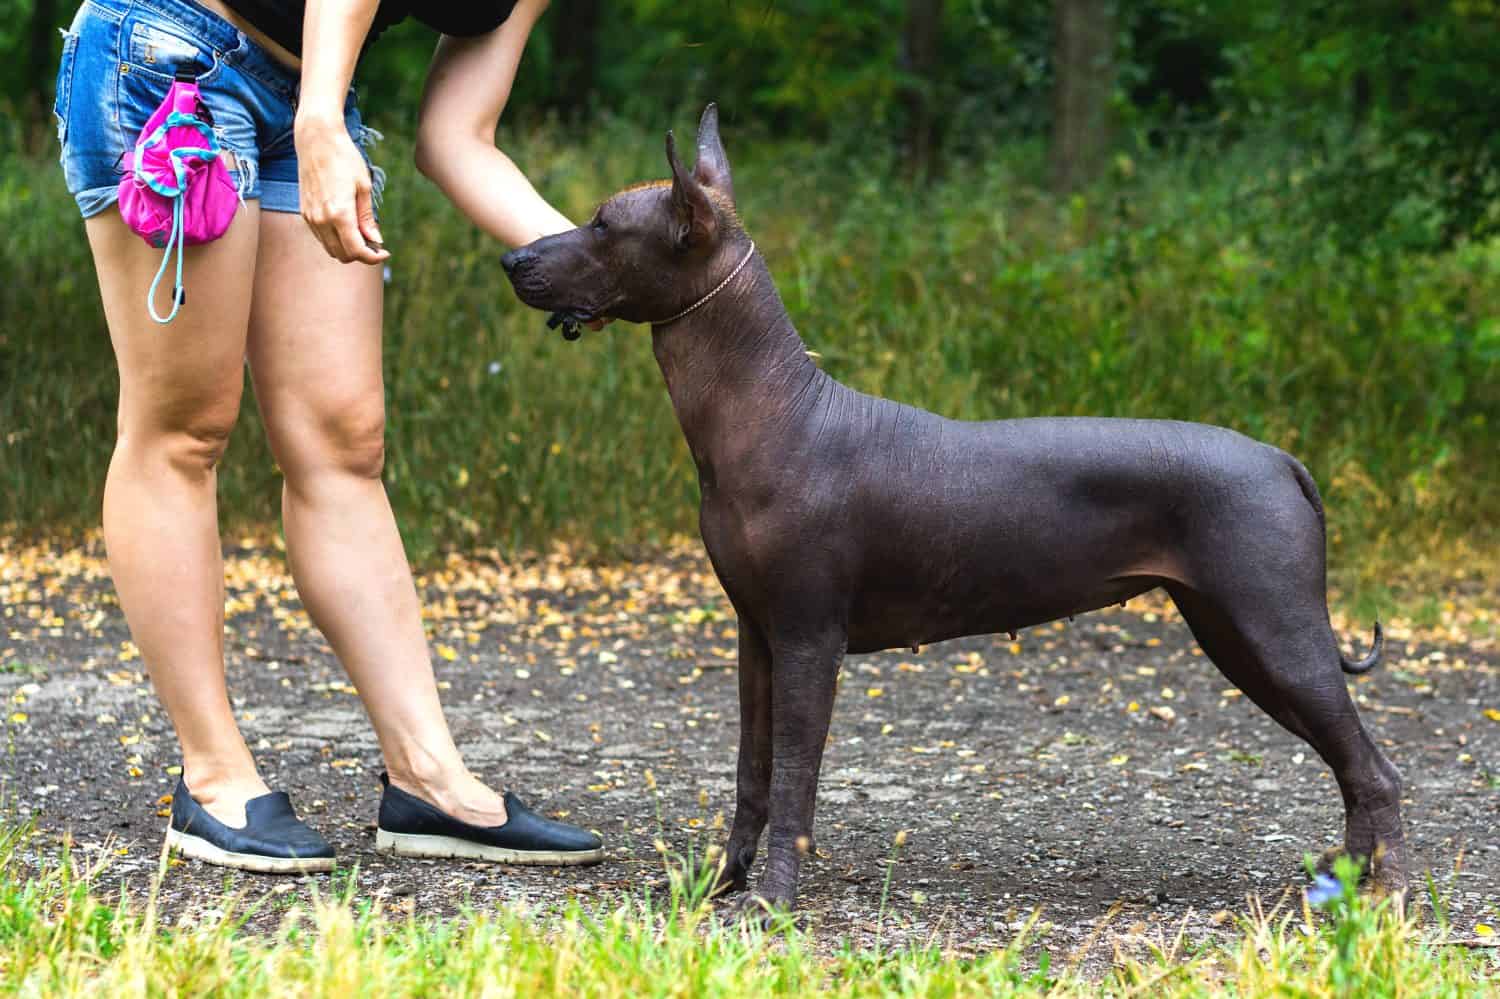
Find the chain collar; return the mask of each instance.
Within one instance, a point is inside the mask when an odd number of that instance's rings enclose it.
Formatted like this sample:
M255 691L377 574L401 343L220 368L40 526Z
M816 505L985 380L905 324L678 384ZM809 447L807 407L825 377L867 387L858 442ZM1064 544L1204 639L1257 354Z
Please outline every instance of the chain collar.
M752 239L749 249L744 257L726 277L715 287L691 306L668 318L650 322L651 326L661 326L669 324L682 318L702 307L724 290L733 279L743 270L755 253L756 246Z

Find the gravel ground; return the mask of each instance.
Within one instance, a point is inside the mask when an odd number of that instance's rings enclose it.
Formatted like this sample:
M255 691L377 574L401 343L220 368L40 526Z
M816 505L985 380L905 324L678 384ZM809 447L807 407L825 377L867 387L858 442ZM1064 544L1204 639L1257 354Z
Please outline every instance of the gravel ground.
M1270 901L1301 880L1302 857L1342 839L1342 813L1333 777L1313 753L1239 696L1203 657L1168 604L1150 598L1009 638L981 637L847 660L820 788L817 860L805 866L800 902L819 945L931 939L965 952L1004 945L1035 909L1047 927L1041 944L1061 956L1106 963L1114 946L1215 934L1252 894ZM481 550L421 579L448 715L471 767L544 811L599 830L609 858L596 868L558 871L384 859L373 851L380 758L356 695L298 603L278 551L249 541L227 550L228 667L237 713L272 786L284 789L341 852L340 882L388 910L433 913L524 904L543 911L568 898L617 904L663 882L657 840L679 853L722 842L733 807L737 726L734 618L696 545L684 543L647 561L598 567L578 564L566 552L515 562ZM28 862L55 857L66 839L84 856L109 858L97 881L102 894L147 891L156 868L176 761L174 742L115 604L97 544L64 551L0 540L0 688L6 715L5 812L37 820ZM1500 898L1500 623L1478 594L1458 594L1424 627L1391 620L1386 664L1352 683L1367 723L1405 776L1415 873L1432 871L1460 930L1496 916ZM165 920L197 919L229 889L254 909L252 929L274 928L285 908L329 880L259 877L175 862L158 890ZM1369 623L1337 622L1343 634L1364 642Z

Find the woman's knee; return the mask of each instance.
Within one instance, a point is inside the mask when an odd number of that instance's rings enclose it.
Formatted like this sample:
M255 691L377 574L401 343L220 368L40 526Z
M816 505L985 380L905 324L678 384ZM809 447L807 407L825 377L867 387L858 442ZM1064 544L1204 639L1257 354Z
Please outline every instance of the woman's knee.
M237 417L237 407L222 406L151 419L121 419L117 448L136 460L162 462L182 475L199 476L215 470L225 454Z
M305 477L332 474L377 480L382 476L385 453L385 418L383 400L358 400L346 405L330 406L317 412L307 412L289 425L281 425L272 434L277 443L278 459L287 478L292 482Z

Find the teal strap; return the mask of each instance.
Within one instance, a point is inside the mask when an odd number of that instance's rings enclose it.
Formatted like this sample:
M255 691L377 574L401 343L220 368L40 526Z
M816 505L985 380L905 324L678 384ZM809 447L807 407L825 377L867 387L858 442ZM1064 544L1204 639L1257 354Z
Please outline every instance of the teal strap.
M147 304L150 315L158 323L164 325L170 323L176 316L185 299L183 292L183 264L184 252L182 196L173 197L173 219L171 231L164 252L162 262L148 291ZM159 285L166 271L168 262L176 247L176 266L172 309L165 318L159 315L155 306L155 300Z

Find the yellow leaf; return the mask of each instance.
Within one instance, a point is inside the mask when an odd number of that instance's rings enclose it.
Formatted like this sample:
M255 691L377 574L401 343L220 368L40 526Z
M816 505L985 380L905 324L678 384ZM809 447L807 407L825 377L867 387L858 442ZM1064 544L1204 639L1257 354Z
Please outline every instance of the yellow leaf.
M1115 766L1120 766L1125 764L1129 759L1128 755L1123 754L1112 757L1109 761L1110 765Z
M1484 716L1493 721L1500 722L1500 710L1489 708L1484 710Z
M28 720L28 713L16 711L10 715L10 721L17 724L25 724Z
M1493 935L1495 931L1493 927L1484 923L1479 923L1474 926L1474 931L1477 936L1482 936L1487 937Z
M1056 698L1053 705L1059 707L1066 706L1070 701L1070 695L1064 694Z
M883 696L884 692L883 688L879 687L871 687L867 689L867 696L871 698L878 698Z
M452 647L439 643L436 647L437 654L443 659L450 662L456 660L457 656L457 652Z
M1135 712L1139 711L1140 707L1139 703L1137 701L1131 700L1127 706L1126 710L1129 712Z

